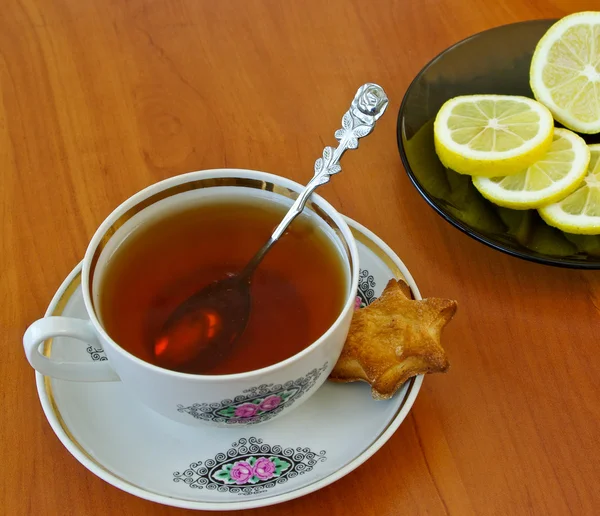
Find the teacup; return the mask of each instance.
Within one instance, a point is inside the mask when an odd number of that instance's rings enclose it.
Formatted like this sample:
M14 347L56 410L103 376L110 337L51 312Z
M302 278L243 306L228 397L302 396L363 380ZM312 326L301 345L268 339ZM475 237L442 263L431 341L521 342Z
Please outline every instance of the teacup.
M26 331L23 341L26 355L31 365L41 374L63 380L87 382L121 381L139 401L167 418L189 425L207 424L221 426L257 424L276 418L296 408L313 395L326 379L340 355L352 317L359 273L358 252L351 232L341 215L319 195L313 195L306 207L341 251L347 279L345 301L339 316L323 335L303 350L290 358L265 368L238 374L208 375L181 373L153 365L131 354L111 338L103 327L97 308L101 276L106 263L106 255L136 226L151 218L160 217L176 204L222 194L258 196L265 202L286 202L291 204L303 187L293 181L267 173L247 170L223 169L189 173L171 178L150 186L131 197L111 213L96 231L86 251L82 267L82 292L89 321L64 317L47 317L34 322ZM46 340L64 336L79 340L84 347L103 348L109 360L93 362L60 362L44 355L40 348Z

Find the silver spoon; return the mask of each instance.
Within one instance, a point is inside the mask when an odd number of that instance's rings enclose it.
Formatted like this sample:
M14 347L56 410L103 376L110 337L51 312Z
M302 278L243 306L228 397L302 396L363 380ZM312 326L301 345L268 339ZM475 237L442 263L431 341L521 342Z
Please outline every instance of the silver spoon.
M313 177L298 197L269 239L259 250L240 273L212 283L194 294L176 308L166 322L153 344L153 352L157 364L185 371L207 370L218 364L231 350L235 342L246 328L251 308L250 281L254 272L267 253L283 234L294 219L302 212L309 197L320 186L328 182L331 176L341 171L339 161L346 150L358 148L358 139L369 134L387 108L388 100L384 90L376 84L368 83L359 88L349 109L342 118L342 128L334 132L339 144L337 148L325 147L322 158L316 159Z

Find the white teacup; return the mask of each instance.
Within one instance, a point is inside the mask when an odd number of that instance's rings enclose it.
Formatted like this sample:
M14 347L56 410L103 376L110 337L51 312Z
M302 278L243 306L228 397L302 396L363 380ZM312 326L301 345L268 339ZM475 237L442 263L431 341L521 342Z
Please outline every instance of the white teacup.
M319 339L291 358L262 369L239 374L221 375L202 375L181 373L161 368L144 361L125 350L106 333L97 310L100 280L109 255L133 228L191 203L214 202L215 197L238 195L258 197L263 202L292 203L302 186L285 178L261 172L231 169L195 172L170 178L149 187L131 197L110 214L95 233L86 251L82 269L82 290L89 321L64 317L47 317L34 322L27 330L23 339L26 355L31 365L40 373L58 379L87 382L120 381L143 403L166 417L187 424L207 424L224 426L262 423L289 412L308 399L325 381L340 355L351 321L359 274L358 252L351 232L341 215L319 195L313 195L305 210L324 231L339 250L346 268L346 298L342 311L334 323ZM46 357L40 349L45 340L64 335L80 340L82 346L103 347L109 361L85 362L62 362Z

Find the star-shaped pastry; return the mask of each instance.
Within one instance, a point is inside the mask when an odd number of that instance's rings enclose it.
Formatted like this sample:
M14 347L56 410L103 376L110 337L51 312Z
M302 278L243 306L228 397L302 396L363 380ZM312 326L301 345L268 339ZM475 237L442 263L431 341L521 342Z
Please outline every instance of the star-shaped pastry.
M442 329L456 312L457 306L456 301L434 298L414 300L409 286L401 280L390 280L381 296L367 307L356 311L342 353L331 374L330 379L339 382L367 381L371 386L373 399L388 399L411 377L420 374L439 372L444 372L450 367L446 354L440 343Z

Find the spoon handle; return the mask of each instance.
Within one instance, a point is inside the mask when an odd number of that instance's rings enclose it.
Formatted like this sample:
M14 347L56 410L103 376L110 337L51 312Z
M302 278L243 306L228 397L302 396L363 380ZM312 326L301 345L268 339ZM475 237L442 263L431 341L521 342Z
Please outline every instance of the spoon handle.
M388 99L383 89L376 84L368 83L359 88L348 111L344 115L342 119L342 128L335 131L335 137L339 142L338 146L334 149L328 146L324 148L322 157L317 159L314 166L314 176L306 186L275 230L270 238L249 262L239 276L243 279L248 279L270 248L284 233L293 220L302 212L309 197L320 186L328 182L331 176L340 172L341 168L339 161L346 150L357 148L359 139L368 135L373 129L377 120L382 116L388 106Z
M340 172L341 168L339 161L346 150L357 148L359 139L368 135L373 129L377 120L382 116L388 106L388 99L383 89L376 84L368 83L359 88L348 111L344 115L342 119L342 128L335 131L335 138L340 142L336 149L328 146L324 148L322 157L317 159L314 166L314 176L306 186L275 230L270 238L272 242L277 241L285 231L292 221L302 212L308 199L317 188L330 180L331 176Z

